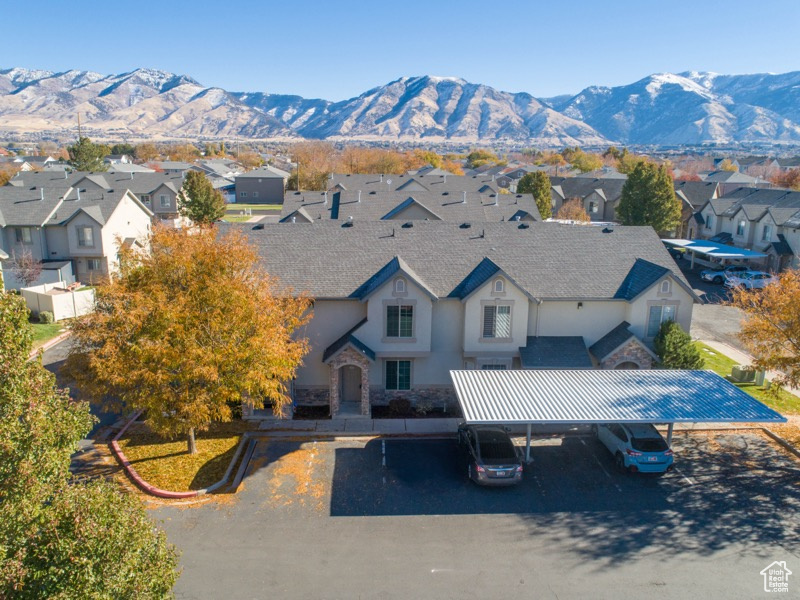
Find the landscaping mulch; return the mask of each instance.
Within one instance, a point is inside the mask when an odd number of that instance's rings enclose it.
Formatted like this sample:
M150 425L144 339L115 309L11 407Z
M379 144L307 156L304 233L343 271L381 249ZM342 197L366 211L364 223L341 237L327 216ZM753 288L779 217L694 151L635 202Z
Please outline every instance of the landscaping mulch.
M442 418L463 418L459 407L450 407L446 412L439 409L435 409L427 412L425 414L421 414L412 409L412 410L406 413L398 413L394 411L388 406L374 405L371 409L373 419L419 419Z
M292 419L296 420L320 420L331 419L329 406L325 405L320 406L295 406Z

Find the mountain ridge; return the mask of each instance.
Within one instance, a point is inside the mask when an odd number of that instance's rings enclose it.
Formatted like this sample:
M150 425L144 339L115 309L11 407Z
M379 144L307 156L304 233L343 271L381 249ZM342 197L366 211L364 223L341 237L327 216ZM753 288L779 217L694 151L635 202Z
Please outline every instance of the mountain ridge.
M428 75L399 77L352 98L336 102L287 94L230 91L217 87L207 87L188 75L146 68L110 75L76 69L60 72L17 68L0 69L0 134L67 132L74 129L77 112L88 133L110 137L136 136L199 138L378 140L482 143L508 141L543 146L622 144L667 145L717 143L800 144L800 72L729 75L700 71L653 74L629 84L614 87L590 86L576 94L539 98L525 92L507 92L459 78Z

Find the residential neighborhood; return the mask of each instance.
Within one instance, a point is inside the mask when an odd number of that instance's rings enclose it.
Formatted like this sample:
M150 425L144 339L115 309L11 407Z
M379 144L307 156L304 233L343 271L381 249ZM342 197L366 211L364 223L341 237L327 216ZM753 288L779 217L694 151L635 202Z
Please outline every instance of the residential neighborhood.
M799 5L785 0L769 5L769 26L753 26L753 7L738 0L719 6L637 3L617 11L586 1L493 7L417 2L394 6L297 2L98 7L79 0L66 9L13 3L5 8L7 62L0 69L0 599L112 599L613 599L758 598L765 594L797 595L800 554L800 77L796 64ZM511 26L558 60L517 60L495 31ZM386 34L398 24L406 37L399 45Z

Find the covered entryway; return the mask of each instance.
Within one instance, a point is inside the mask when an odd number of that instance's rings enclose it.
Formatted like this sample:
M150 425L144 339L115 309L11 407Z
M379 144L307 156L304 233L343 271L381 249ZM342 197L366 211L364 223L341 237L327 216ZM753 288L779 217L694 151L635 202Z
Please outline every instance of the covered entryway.
M346 364L340 368L340 412L350 414L354 413L358 415L361 411L360 405L361 399L361 390L362 370L359 366L351 364Z
M504 371L454 370L449 372L467 424L527 424L526 458L530 458L531 424L651 423L668 425L668 444L675 423L728 422L786 422L785 418L712 371L666 370L624 370L526 370Z
M370 364L376 359L375 352L358 339L353 333L367 321L363 319L325 350L323 354L323 362L329 366L330 373L329 399L331 416L336 418L344 404L344 408L349 414L365 416L370 416L369 373Z

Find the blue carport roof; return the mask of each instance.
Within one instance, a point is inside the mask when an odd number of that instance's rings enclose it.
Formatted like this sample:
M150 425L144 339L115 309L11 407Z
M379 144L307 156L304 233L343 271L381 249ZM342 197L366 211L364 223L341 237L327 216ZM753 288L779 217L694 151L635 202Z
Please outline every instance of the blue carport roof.
M451 370L451 376L466 422L476 424L507 423L595 423L612 422L635 423L737 422L786 422L785 418L712 371L689 370Z
M708 240L662 239L663 242L670 245L684 248L688 250L709 256L719 258L738 258L742 259L757 258L764 258L766 254L746 249L719 243Z

